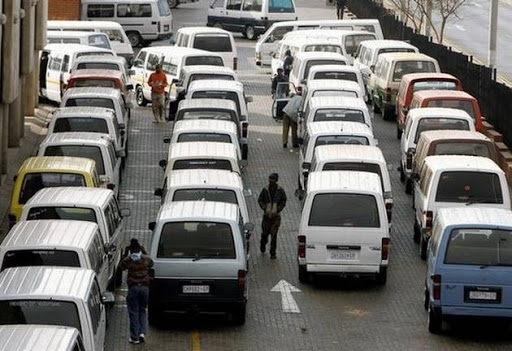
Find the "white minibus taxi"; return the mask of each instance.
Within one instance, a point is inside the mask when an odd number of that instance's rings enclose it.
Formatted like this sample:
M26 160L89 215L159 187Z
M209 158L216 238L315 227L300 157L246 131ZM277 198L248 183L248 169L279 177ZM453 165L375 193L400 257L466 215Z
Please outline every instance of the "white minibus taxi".
M51 31L47 31L47 38L49 44L56 44L60 43L65 44L77 44L86 45L90 46L97 47L109 50L113 50L108 37L105 33L90 32L84 31Z
M362 76L361 71L352 66L344 65L322 65L318 66L315 66L310 69L309 74L307 78L307 83L316 80L332 80L334 79L338 80L354 82L358 84L361 92L363 92L363 99L366 103L368 101L368 97Z
M5 350L14 351L82 351L86 350L79 331L75 328L71 327L42 325L18 325L6 325L0 326L0 339ZM35 345L36 349L31 348Z

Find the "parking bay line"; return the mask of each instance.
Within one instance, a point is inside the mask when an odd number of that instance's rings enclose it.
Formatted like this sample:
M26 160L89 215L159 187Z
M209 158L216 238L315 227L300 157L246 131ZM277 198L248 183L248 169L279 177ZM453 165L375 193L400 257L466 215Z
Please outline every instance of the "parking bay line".
M193 330L191 335L192 339L192 350L195 351L200 351L200 336L199 331L195 330Z

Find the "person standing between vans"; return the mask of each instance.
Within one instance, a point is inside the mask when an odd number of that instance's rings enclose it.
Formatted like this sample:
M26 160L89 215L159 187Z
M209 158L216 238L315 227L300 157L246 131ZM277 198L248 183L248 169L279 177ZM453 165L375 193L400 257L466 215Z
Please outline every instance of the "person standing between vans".
M129 289L126 299L129 316L130 326L130 335L129 342L133 344L138 344L145 341L145 335L147 331L147 309L149 296L150 270L153 265L153 260L142 253L142 248L137 242L130 246L130 255L121 261L121 270L128 270L128 274L127 281Z
M259 196L258 201L260 207L264 212L262 222L262 234L260 244L260 249L261 253L265 253L269 235L271 236L271 245L270 249L271 259L276 259L277 235L281 222L281 212L286 205L287 198L284 190L277 184L278 178L278 173L272 173L269 177L269 185L263 188Z
M165 74L162 70L162 66L158 63L155 67L155 71L150 76L148 80L148 84L151 88L151 93L152 109L155 120L154 123L164 123L165 98L165 89L168 85L167 79Z
M283 62L284 73L286 77L289 77L289 75L293 67L293 62L294 60L290 50L286 50L285 55Z
M271 92L272 96L275 97L277 91L277 98L281 98L283 96L281 95L286 95L282 88L278 90L279 86L279 83L283 83L288 82L288 78L284 75L284 71L283 68L278 68L277 71L277 75L273 77L272 81Z
M286 105L282 110L282 124L283 122L282 136L283 148L287 148L288 142L288 133L291 128L291 133L293 149L299 147L297 135L298 121L298 116L299 110L302 100L302 96L293 92L290 94L291 98Z
M344 9L346 4L346 0L336 0L336 3L337 17L339 20L343 19L344 13Z

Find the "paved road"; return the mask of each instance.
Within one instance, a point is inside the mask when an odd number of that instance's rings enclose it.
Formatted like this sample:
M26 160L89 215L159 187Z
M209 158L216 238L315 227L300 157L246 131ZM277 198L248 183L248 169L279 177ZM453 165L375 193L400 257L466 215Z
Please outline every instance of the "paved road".
M483 350L509 349L512 339L504 333L495 334L492 327L482 331L482 324L474 322L440 336L429 335L426 326L426 315L422 305L422 297L425 266L418 258L418 247L412 241L412 221L411 198L405 194L396 171L391 173L395 202L391 259L387 285L379 288L370 282L337 280L322 282L315 286L300 284L297 279L296 256L296 242L300 213L299 203L293 196L297 178L298 158L295 150L283 149L280 140L280 126L270 118L269 76L254 65L254 42L238 39L240 77L245 85L247 94L254 96L254 102L250 104L250 160L244 176L245 185L255 194L247 199L252 222L259 226L261 214L256 201L257 192L265 185L269 172L280 173L280 182L289 195L289 202L284 212L282 226L279 235L278 260L271 260L257 251L258 229L252 239L247 324L242 327L233 327L221 318L179 320L163 330L150 328L146 345L132 346L128 345L128 325L126 308L124 302L125 289L118 289L116 305L109 315L106 350L242 350L246 351L279 350ZM133 112L129 157L121 189L121 206L131 208L132 216L127 219L128 236L138 238L147 246L151 237L146 224L155 218L159 202L152 194L154 187L159 186L163 174L157 161L166 157L166 146L160 141L168 132L168 126L152 124L150 108L137 108ZM393 169L398 166L399 154L394 125L374 116L374 129L386 158ZM283 278L302 291L293 294L301 313L282 313L280 294L270 291ZM206 2L198 4L186 5L174 11L177 25L203 24L205 20ZM324 2L309 0L298 0L302 13L314 17L331 16L334 10L324 8Z

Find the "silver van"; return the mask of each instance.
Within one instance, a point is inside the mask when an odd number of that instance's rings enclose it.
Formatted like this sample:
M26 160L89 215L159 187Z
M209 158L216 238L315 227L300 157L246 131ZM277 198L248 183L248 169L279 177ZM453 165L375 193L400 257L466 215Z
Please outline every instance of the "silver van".
M21 325L6 325L0 326L0 340L2 340L2 346L5 350L14 351L82 351L86 350L79 332L76 328L60 326L36 325Z

